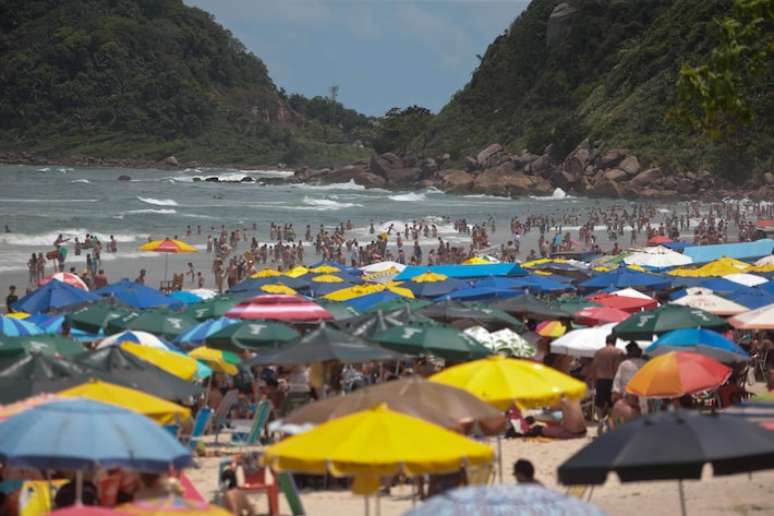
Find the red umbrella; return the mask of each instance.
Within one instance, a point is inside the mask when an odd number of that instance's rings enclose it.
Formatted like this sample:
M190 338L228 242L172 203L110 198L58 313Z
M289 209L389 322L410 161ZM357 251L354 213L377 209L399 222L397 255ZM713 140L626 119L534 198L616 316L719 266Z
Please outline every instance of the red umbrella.
M587 298L598 303L603 306L620 310L625 312L632 313L647 309L655 308L659 305L656 300L651 298L638 298L608 294L600 294Z
M647 362L631 379L625 388L629 392L644 397L667 398L674 398L716 388L726 382L731 374L732 370L716 360L705 355L689 352L670 352L654 358Z
M580 324L588 326L594 326L605 323L620 322L628 318L630 315L629 313L619 309L606 306L597 307L593 306L582 309L574 314L574 319Z
M38 286L42 286L48 283L53 280L59 281L65 283L82 290L89 291L88 287L80 277L75 274L67 272L60 272L47 277L39 281Z
M120 512L107 507L97 506L74 505L66 508L60 509L47 514L54 516L130 516L130 514L125 512Z
M669 237L661 235L656 235L648 240L648 245L654 246L672 242L672 241Z
M225 317L230 318L255 320L257 319L302 322L333 320L332 314L317 304L300 296L286 295L260 295L242 302L232 308L225 313Z

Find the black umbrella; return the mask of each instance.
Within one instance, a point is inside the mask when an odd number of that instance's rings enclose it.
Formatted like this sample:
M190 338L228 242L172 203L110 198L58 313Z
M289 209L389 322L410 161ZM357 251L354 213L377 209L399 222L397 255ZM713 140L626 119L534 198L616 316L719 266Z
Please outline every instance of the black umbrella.
M453 300L447 300L422 308L418 312L423 315L439 321L448 322L457 321L461 319L473 321L477 324L488 327L490 329L499 329L507 327L517 332L523 331L523 323L519 320L510 315L505 311L478 303L464 303Z
M6 404L22 400L31 396L43 393L54 393L83 383L95 376L94 371L87 367L65 359L52 357L36 353L32 353L21 357L14 361L6 362L0 370L0 404Z
M720 414L702 414L697 412L677 411L645 415L599 437L578 452L558 468L559 481L564 484L604 484L610 471L615 471L622 482L654 480L680 480L681 510L685 513L682 479L700 479L703 467L707 463L712 464L714 475L719 476L774 468L774 433L738 417Z
M82 354L75 359L76 363L96 371L95 376L110 382L142 391L167 400L185 400L200 393L201 389L197 386L165 371L152 364L141 359L118 346L107 346L95 351Z
M527 318L539 320L551 320L563 318L571 318L573 314L562 309L554 304L546 302L530 294L523 295L511 298L494 303L492 307L500 309L510 314L525 315Z
M323 323L319 327L303 336L298 342L294 343L275 353L261 355L246 362L251 365L288 365L335 361L343 363L356 363L370 361L401 360L405 356L386 349L360 338L343 332Z

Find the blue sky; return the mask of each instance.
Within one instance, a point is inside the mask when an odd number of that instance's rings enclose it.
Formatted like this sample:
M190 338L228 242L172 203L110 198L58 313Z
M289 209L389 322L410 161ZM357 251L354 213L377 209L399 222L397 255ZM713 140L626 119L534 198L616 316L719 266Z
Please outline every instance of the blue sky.
M391 107L418 104L437 112L469 79L478 62L476 54L483 54L488 44L506 29L527 4L529 0L185 0L187 4L196 6L211 13L255 54L264 60L275 83L290 92L298 92L307 96L326 95L331 84L339 85L339 99L347 106L369 115L381 115Z

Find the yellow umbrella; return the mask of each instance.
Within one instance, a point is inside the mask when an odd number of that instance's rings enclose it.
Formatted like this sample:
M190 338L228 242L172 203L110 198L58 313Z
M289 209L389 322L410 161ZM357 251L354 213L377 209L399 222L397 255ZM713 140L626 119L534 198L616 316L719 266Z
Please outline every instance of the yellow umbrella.
M434 375L429 379L440 383L464 389L501 410L507 410L514 403L521 408L538 408L556 404L563 396L578 400L582 399L586 391L586 384L563 373L539 363L525 360L506 358L500 355L493 356L451 367Z
M197 372L197 364L196 360L183 354L179 354L158 348L154 348L130 342L123 342L121 347L141 359L154 364L162 369L183 379L189 381L193 380Z
M448 276L441 274L428 271L422 274L412 277L411 281L416 283L439 282L447 280Z
M85 383L59 392L58 395L68 397L82 397L119 406L142 414L163 425L168 424L175 424L186 420L191 417L190 411L186 408L176 404L140 391L93 379Z
M768 265L759 265L753 266L748 269L744 272L751 273L765 273L774 272L774 264L770 264Z
M305 275L309 273L309 269L303 266L296 266L285 273L285 276L296 278Z
M409 289L404 287L392 285L387 284L386 287L389 291L400 296L411 299L415 299L414 293Z
M10 312L12 313L7 313L3 316L21 320L28 318L31 314L24 312Z
M341 272L341 270L337 267L329 265L321 265L311 269L308 271L317 274L328 274L332 273Z
M397 275L400 271L397 268L391 267L387 269L382 271L381 271L363 275L362 278L367 281L391 281L393 277Z
M265 449L262 461L277 471L290 471L321 475L328 472L336 476L354 476L353 491L359 494L372 494L380 488L380 478L393 476L401 473L410 476L434 473L454 472L465 466L479 466L491 463L494 454L490 447L418 418L390 410L384 403L374 408L331 420L307 432L291 437Z
M462 262L463 265L482 265L491 264L492 262L482 257L478 256L474 256Z
M321 274L323 275L316 276L312 278L312 282L323 283L342 283L345 281L338 276L330 274Z
M723 257L697 268L679 268L668 272L669 275L685 277L708 277L723 276L743 272L747 272L752 266L742 261L727 257Z
M164 253L165 255L164 280L166 281L168 266L168 257L170 253L178 254L179 253L193 253L198 252L197 248L180 240L168 239L162 240L155 240L147 242L139 247L139 251L150 252L157 252Z
M539 258L530 261L524 262L520 265L523 267L528 268L543 264L550 263L555 263L560 264L569 263L569 261L565 259L559 258Z
M323 299L334 301L345 301L367 295L383 291L387 288L385 285L379 284L366 284L362 285L357 285L337 290L323 296Z
M281 283L275 284L266 284L261 286L260 289L261 291L272 294L279 294L296 295L297 291Z
M275 269L270 268L266 268L251 275L252 278L267 278L280 276L283 274Z
M136 500L132 503L123 504L115 508L117 514L126 514L148 516L166 516L178 514L182 516L231 516L231 512L217 506L178 497L165 496L157 499Z
M233 376L237 374L238 370L235 365L227 361L223 354L223 351L218 349L209 348L205 346L200 346L188 353L189 357L206 362L213 370Z

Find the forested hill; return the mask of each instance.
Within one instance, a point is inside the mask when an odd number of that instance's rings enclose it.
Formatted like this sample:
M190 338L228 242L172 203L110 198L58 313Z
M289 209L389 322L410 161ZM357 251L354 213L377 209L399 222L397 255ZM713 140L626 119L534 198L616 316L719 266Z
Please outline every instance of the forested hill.
M474 154L490 143L502 143L510 153L526 148L539 155L549 143L556 159L561 160L584 139L604 141L606 147L624 147L648 160L696 169L708 169L728 174L731 169L771 171L774 136L774 88L770 85L774 66L774 2L764 0L535 0L487 49L470 80L412 144L417 153L435 155L448 151L456 160ZM683 64L695 67L678 84Z
M325 111L335 120L348 120L346 128L321 116L305 116L321 99L293 98L297 110L290 107L288 97L273 83L263 62L202 10L186 6L179 0L4 0L0 8L0 151L25 151L52 158L78 155L118 158L159 159L172 154L180 159L214 163L275 164L279 162L327 164L359 159L368 152L353 143L356 130L369 128L369 120L338 105Z

